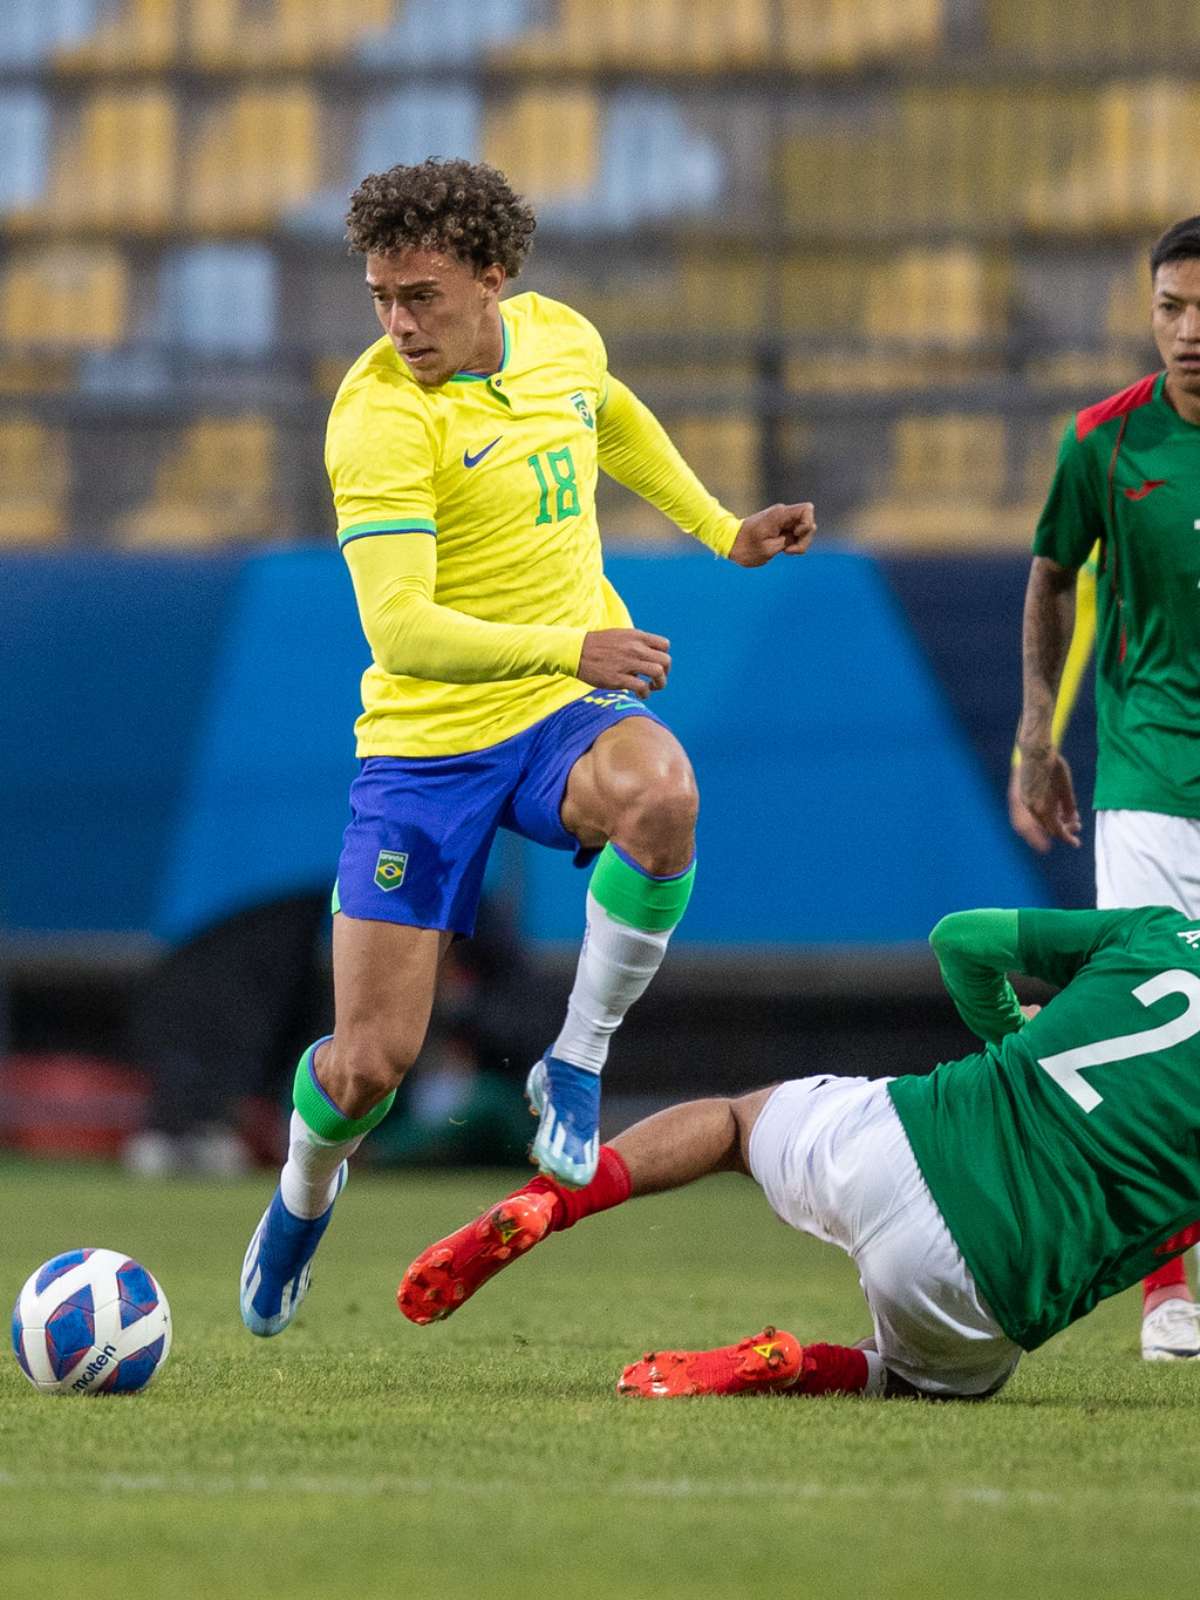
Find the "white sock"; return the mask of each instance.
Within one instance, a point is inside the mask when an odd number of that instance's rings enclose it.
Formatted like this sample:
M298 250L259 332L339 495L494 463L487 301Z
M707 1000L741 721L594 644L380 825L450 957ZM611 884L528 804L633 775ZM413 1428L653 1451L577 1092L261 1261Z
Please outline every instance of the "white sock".
M603 1069L612 1036L632 1004L641 996L661 964L672 930L654 932L637 929L615 920L589 891L587 898L587 921L574 984L568 1003L566 1021L550 1052L560 1059L597 1073Z
M296 1217L311 1220L321 1215L335 1199L337 1174L341 1163L357 1149L365 1135L341 1141L329 1141L321 1138L310 1129L298 1112L294 1110L291 1117L289 1151L280 1179L281 1198L286 1209Z

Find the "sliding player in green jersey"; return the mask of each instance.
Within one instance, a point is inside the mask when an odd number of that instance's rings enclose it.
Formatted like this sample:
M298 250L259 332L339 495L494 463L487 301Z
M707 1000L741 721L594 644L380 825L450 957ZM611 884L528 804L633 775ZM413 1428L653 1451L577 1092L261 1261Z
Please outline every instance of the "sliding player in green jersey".
M550 1233L633 1196L659 1192L721 1170L751 1175L784 1222L843 1247L855 1260L875 1329L868 1346L807 1345L774 1328L717 1351L656 1351L626 1369L618 1389L651 1398L781 1387L802 1394L861 1392L980 1398L1001 1388L1020 1358L1196 1239L1200 1199L1200 923L1165 907L1131 911L969 911L945 917L930 937L948 990L984 1049L925 1075L884 1079L806 1077L739 1098L695 1101L652 1116L604 1147L594 1184L574 1193L539 1177L415 1260L397 1292L401 1311L417 1324L447 1317L492 1275ZM1045 1008L1021 1008L1008 979L1017 970L1061 987Z
M333 943L336 1032L304 1051L296 1075L288 1157L278 1189L245 1253L240 1296L244 1324L261 1337L282 1332L308 1290L310 1265L355 1148L386 1114L426 1035L439 964L453 938L471 935L490 848L500 827L594 864L587 897L584 942L562 1029L529 1074L526 1092L539 1121L532 1152L541 1170L580 1187L596 1172L601 1072L614 1031L655 974L692 891L697 790L686 752L643 702L668 681L669 640L638 629L604 574L595 498L599 470L634 490L716 554L747 568L807 549L814 527L812 504L777 505L742 519L722 507L695 477L649 410L609 370L601 335L573 309L534 293L500 298L523 264L535 226L533 214L492 167L432 161L367 177L350 200L349 242L366 260L366 282L383 334L349 370L332 407L325 452L343 549L371 654L357 730L361 766L338 868Z
M1075 597L1090 598L1089 559L1099 540L1095 583L1097 773L1094 797L1096 902L1100 908L1169 904L1192 917L1200 916L1200 216L1171 226L1151 249L1152 329L1164 367L1120 393L1079 413L1066 431L1054 480L1035 536L1023 627L1024 699L1018 742L1020 763L1009 805L1015 827L1036 848L1045 850L1054 838L1078 846L1080 821L1070 770L1058 747L1069 704L1086 664L1091 618ZM1149 1276L1144 1284L1142 1350L1146 1360L1200 1358L1200 1324L1180 1257Z

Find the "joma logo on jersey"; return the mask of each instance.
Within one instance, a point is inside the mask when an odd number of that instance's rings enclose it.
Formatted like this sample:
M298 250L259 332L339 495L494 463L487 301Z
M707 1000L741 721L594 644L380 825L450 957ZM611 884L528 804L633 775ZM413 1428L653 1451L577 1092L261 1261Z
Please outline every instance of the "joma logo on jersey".
M595 421L586 397L582 391L577 391L570 396L570 400L588 429L594 429Z
M408 860L408 853L385 850L380 850L374 876L375 885L385 892L393 890L401 886L404 881Z

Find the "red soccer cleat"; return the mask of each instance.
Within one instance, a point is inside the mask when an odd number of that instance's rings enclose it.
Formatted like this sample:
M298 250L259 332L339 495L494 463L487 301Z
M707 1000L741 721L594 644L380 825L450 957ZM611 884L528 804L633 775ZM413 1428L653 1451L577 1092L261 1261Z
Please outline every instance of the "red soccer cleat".
M418 1255L405 1272L396 1294L399 1309L408 1320L421 1326L448 1317L494 1275L541 1240L551 1228L556 1202L554 1194L518 1192Z
M651 1352L625 1368L617 1386L618 1394L657 1398L783 1391L795 1386L803 1373L803 1348L792 1334L769 1327L757 1335L730 1346L699 1352L675 1351Z

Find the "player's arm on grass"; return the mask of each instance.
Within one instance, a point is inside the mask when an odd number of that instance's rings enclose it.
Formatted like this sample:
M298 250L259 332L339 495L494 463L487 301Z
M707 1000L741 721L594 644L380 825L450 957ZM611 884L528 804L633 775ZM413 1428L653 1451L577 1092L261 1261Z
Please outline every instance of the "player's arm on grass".
M597 418L599 465L610 476L648 501L678 526L716 552L744 566L761 566L779 553L804 554L816 529L811 502L773 506L742 520L723 508L697 478L652 412L619 380L609 375Z

